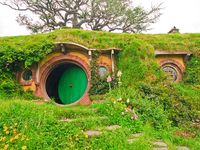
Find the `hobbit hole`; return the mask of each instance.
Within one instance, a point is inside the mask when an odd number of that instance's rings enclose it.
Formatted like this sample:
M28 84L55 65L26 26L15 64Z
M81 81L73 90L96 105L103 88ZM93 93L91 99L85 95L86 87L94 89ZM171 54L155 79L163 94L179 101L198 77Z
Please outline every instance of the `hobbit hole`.
M43 98L47 100L52 99L58 104L65 105L88 105L91 103L89 97L89 92L91 85L92 63L96 61L97 69L96 75L97 73L102 80L106 75L115 73L116 69L116 55L120 50L115 48L98 50L94 49L90 49L78 44L74 43L60 43L56 43L53 52L49 54L42 60L37 64L33 65L30 70L27 69L17 74L17 78L25 90L32 90L36 96ZM171 51L155 51L156 62L160 65L161 69L168 74L168 80L175 82L181 81L186 67L186 63L191 54L192 53L181 51L177 52ZM95 54L97 51L98 55Z
M47 100L52 99L58 104L65 105L88 105L91 103L89 97L89 92L91 85L91 65L94 59L98 66L97 73L101 76L105 76L114 73L115 69L115 54L117 54L118 49L103 49L99 50L93 49L89 49L81 45L74 43L56 43L53 52L49 54L42 60L37 64L33 65L31 69L20 72L17 75L18 80L24 88L26 90L32 90L36 96L43 98ZM94 57L92 57L97 51L98 55Z

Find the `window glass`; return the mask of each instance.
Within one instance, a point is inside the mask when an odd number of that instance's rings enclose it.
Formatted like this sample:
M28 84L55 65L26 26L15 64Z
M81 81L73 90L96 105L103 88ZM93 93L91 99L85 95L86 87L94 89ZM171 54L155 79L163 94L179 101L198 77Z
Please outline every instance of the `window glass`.
M27 70L24 71L22 75L23 80L28 81L32 80L32 71L27 69Z
M178 73L175 67L171 66L165 66L161 69L164 69L162 70L168 74L168 78L167 79L174 82L178 79Z
M101 78L102 77L106 77L104 76L108 75L108 73L109 73L107 68L105 66L101 66L98 68L98 72Z

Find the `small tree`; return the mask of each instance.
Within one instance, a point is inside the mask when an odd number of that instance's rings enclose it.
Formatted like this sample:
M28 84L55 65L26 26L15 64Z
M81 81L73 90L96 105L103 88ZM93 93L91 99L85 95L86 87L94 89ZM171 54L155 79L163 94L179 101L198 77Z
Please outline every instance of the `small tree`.
M93 30L99 30L114 31L116 30L124 32L139 32L144 31L149 29L150 24L155 23L160 16L161 4L152 7L149 11L139 6L135 7L132 4L131 0L0 0L0 4L5 5L15 10L20 11L19 15L17 18L18 23L25 26L33 32L43 32L53 30L57 28L67 27L78 28L85 28Z

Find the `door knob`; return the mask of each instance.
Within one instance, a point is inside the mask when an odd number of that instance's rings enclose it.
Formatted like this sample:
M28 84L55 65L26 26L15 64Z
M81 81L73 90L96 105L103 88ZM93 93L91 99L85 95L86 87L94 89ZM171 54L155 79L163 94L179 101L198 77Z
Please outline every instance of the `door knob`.
M72 88L73 86L74 85L70 84L69 87Z

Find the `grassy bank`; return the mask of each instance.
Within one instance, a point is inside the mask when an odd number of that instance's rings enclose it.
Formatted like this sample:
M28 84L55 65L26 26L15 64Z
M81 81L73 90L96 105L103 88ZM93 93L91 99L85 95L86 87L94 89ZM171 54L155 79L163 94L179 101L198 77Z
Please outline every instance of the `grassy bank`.
M185 145L193 149L198 149L199 145L199 141L200 99L200 60L199 56L200 44L200 34L181 34L159 35L127 34L87 31L70 29L64 30L64 29L45 34L41 34L28 36L10 37L4 37L0 38L0 116L0 143L2 149L6 146L17 148L40 149L100 149L151 149L155 146L151 143L159 139L167 143L169 149L175 149L179 145ZM119 54L117 63L118 69L122 71L121 84L114 84L113 90L107 94L104 98L107 102L100 104L95 104L88 107L58 107L50 103L40 105L23 100L25 99L36 99L29 94L23 92L15 79L15 73L20 70L29 67L38 62L53 50L54 42L74 42L95 49L116 47L121 49ZM156 50L166 50L177 51L181 50L193 52L193 55L188 62L184 76L183 81L178 84L168 82L165 75L156 63L154 52ZM89 130L99 130L103 133L99 136L90 138L84 133ZM135 132L144 134L131 144L127 141ZM135 112L139 119L131 120L132 114L125 112L126 107L131 107ZM121 128L111 131L106 128L110 125L117 125ZM108 89L108 85L105 81L105 86L104 90ZM119 77L115 77L115 83L119 81ZM95 86L99 83L91 83ZM101 93L97 88L99 87L93 87Z
M175 133L181 129L175 128L165 128L156 131L150 124L150 122L145 122L144 118L139 114L139 120L132 120L129 113L124 112L125 105L119 103L114 103L110 101L98 104L94 104L88 107L82 107L78 106L74 107L58 107L51 103L44 104L22 100L13 100L1 100L0 111L0 148L3 149L4 147L19 149L23 148L32 149L151 149L154 147L153 142L161 140L167 144L169 149L175 149L179 146L186 146L192 149L198 149L200 145L200 137L184 137ZM97 130L101 132L102 135L90 137L85 132L89 130ZM127 140L136 133L141 133L141 135L136 138L132 144ZM111 125L117 125L121 127L111 130L106 129Z

